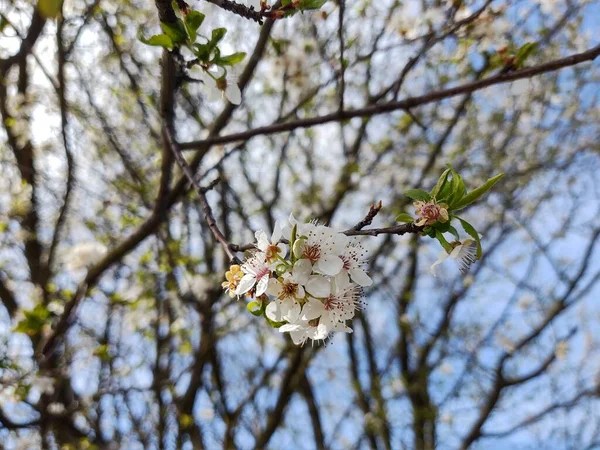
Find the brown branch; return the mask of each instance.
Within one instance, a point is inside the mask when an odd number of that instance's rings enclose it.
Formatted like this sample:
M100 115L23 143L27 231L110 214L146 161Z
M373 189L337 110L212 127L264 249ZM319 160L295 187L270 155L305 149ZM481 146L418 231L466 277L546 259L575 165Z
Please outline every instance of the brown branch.
M173 139L170 132L165 125L163 131L166 140L166 144L170 149L178 164L193 187L199 197L207 223L215 239L222 245L224 250L231 261L236 260L235 254L232 249L232 245L223 234L218 227L214 215L206 197L207 188L203 188L196 179L190 167L179 150L177 144Z
M353 227L352 230L357 231L361 231L364 227L369 226L380 211L382 207L382 203L380 200L379 202L371 205L369 211L363 220L362 220Z
M600 44L586 51L536 66L507 73L500 74L447 89L435 91L421 96L411 97L402 100L372 105L359 109L340 111L320 116L282 123L278 123L224 136L213 136L204 140L187 142L180 145L181 150L204 150L215 144L222 144L239 141L244 141L259 135L267 135L291 131L300 128L305 128L337 121L347 120L358 117L365 117L383 114L399 110L405 110L453 97L458 95L471 93L481 89L495 85L535 76L594 60L600 55Z

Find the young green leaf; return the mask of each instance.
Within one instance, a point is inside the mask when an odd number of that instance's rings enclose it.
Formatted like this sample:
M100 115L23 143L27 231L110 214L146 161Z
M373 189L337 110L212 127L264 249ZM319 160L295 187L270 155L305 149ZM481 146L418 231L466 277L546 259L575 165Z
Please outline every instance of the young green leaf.
M410 215L406 213L401 213L395 218L396 222L410 223L414 222L414 218Z
M442 190L447 181L448 176L450 172L450 168L445 170L439 178L435 187L431 190L430 195L434 198L438 198L438 195Z
M245 58L246 54L246 53L242 52L238 52L227 56L221 57L216 62L216 64L223 66L224 65L228 65L232 66L240 62Z
M450 253L453 249L452 245L448 243L446 239L444 237L442 232L438 230L436 230L435 234L435 238L439 241L442 246L447 253Z
M139 37L140 41L147 45L154 46L162 47L167 49L172 50L174 46L172 39L168 35L164 34L154 35L147 39L142 36Z
M247 308L249 312L258 317L262 315L262 302L261 302L254 301L247 304Z
M455 240L460 240L460 237L458 232L455 227L454 227L450 225L448 228L448 232L449 232L457 239Z
M161 27L163 31L167 36L171 38L173 44L179 44L185 42L187 39L187 33L183 22L179 21L175 24L161 23Z
M217 28L212 31L212 33L210 43L211 46L213 47L217 46L219 42L223 39L227 32L228 31L224 28Z
M473 190L463 197L457 204L451 205L450 210L460 210L474 202L482 196L492 188L505 174L501 173L489 179L481 186Z
M298 9L303 10L314 10L319 9L325 4L327 0L303 0L298 4Z
M527 58L531 56L537 49L539 43L533 42L528 42L519 48L516 54L515 63L516 67L521 67Z
M199 29L205 19L205 15L195 10L190 12L186 16L185 21L186 25L189 30L193 30L195 33Z
M423 190L419 189L411 189L404 192L404 195L414 200L424 201L428 201L431 199L431 195L427 192Z
M465 232L475 240L477 245L477 250L476 259L480 259L482 255L482 249L479 235L473 226L465 220L461 218L457 217L461 224Z

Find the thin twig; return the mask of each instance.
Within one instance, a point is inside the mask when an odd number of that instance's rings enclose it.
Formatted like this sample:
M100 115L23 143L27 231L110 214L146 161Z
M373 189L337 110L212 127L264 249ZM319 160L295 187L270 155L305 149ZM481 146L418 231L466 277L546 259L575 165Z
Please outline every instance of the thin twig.
M198 195L202 205L203 211L209 227L216 240L222 245L224 250L231 261L235 261L237 259L230 243L219 229L210 206L206 197L206 192L211 189L218 183L218 179L205 188L199 184L189 166L178 147L178 145L171 135L170 131L166 125L163 129L166 143L172 152L178 164L193 187Z
M594 60L600 55L600 44L586 51L536 66L507 73L498 74L484 79L478 80L450 88L431 92L424 95L407 98L403 100L371 105L359 109L340 111L324 115L282 123L273 124L223 136L215 136L202 140L179 144L181 150L194 150L205 149L213 145L247 140L258 135L264 136L278 133L287 132L300 128L306 128L327 123L361 117L373 116L388 113L399 110L405 110L464 94L468 94L487 87L527 78Z

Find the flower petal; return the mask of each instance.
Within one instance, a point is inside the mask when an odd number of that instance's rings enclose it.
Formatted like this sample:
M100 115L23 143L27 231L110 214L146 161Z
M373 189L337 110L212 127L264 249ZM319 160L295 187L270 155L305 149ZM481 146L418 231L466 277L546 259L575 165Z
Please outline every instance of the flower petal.
M295 301L289 299L284 302L284 309L286 310L284 314L282 314L284 320L286 320L291 323L298 321L301 312L301 308L300 304ZM285 303L289 303L286 306Z
M437 260L431 265L430 270L431 274L435 277L437 276L436 273L436 267L448 258L449 254L444 251L442 252L441 252Z
M282 283L278 280L274 278L271 278L268 285L267 290L267 294L277 297L281 294L282 290Z
M268 286L269 280L269 276L265 275L258 281L256 289L256 297L258 297L266 292Z
M278 243L282 236L282 230L281 225L279 221L275 221L273 232L271 238L271 243L276 244Z
M331 286L329 281L325 277L317 275L312 275L307 283L305 288L308 293L314 297L320 298L324 298L330 295L331 290Z
M334 279L335 281L336 291L342 290L347 287L348 287L350 283L350 279L349 274L347 270L342 269L335 277Z
M325 310L323 305L320 301L312 299L308 299L310 300L303 306L300 318L307 321L315 319L321 317Z
M281 302L276 300L268 304L265 310L265 315L271 320L277 322L281 322L282 320L281 308L280 307Z
M356 268L349 271L351 277L354 282L363 287L366 287L372 285L373 281L365 271L359 268Z
M254 275L250 274L246 274L240 281L240 282L236 290L236 295L241 295L247 292L252 289L256 282L256 279Z
M299 259L294 265L292 272L292 280L296 283L300 285L305 285L308 281L310 275L312 271L312 265L309 260L305 259Z
M226 96L231 103L237 105L241 104L242 97L240 88L239 87L237 83L232 83L227 85L227 87L225 92Z
M328 254L321 258L320 258L316 265L319 271L326 275L333 276L337 275L343 267L343 262L341 258L332 254Z

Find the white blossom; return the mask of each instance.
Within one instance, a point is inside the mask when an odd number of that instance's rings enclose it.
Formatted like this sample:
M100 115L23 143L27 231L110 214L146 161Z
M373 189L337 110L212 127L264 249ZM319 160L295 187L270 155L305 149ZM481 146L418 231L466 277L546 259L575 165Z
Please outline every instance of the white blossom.
M457 245L454 248L450 253L443 251L440 255L438 259L434 262L430 268L432 275L436 277L436 267L443 262L449 257L455 260L462 274L465 274L468 270L471 264L476 261L477 247L476 242L472 239L465 239Z
M104 244L98 242L93 241L89 242L83 242L75 245L68 250L65 256L65 265L68 270L73 271L88 268L98 262L107 254L108 250Z
M256 285L256 295L257 297L265 293L267 289L271 272L271 269L266 261L266 255L261 252L256 252L254 256L241 266L241 270L245 274L239 283L235 294L239 296L251 290Z

